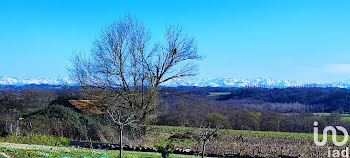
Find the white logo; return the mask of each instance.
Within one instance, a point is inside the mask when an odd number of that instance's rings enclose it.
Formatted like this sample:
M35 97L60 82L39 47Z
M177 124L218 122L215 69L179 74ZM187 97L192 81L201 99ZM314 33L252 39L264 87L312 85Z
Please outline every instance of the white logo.
M332 126L328 126L324 128L323 133L323 137L321 143L318 139L318 134L319 136L318 129L318 123L316 120L314 123L314 143L318 146L324 146L327 142L327 134L330 130L331 131L333 144L337 146L342 146L346 144L348 140L348 132L344 127L340 126L335 126L335 128ZM336 128L337 129L344 133L344 139L340 142L338 142L336 138L337 136Z

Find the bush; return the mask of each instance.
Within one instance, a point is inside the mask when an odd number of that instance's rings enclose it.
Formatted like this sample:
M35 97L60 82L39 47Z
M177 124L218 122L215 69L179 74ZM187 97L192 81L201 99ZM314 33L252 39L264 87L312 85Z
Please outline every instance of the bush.
M41 135L45 135L59 137L64 137L76 140L87 140L91 139L97 141L102 141L104 142L109 141L113 141L113 138L116 138L115 133L112 128L107 125L105 120L101 117L88 115L74 111L75 110L59 105L51 105L47 107L27 114L22 115L24 119L22 122L21 132L32 133ZM31 126L25 126L25 124L29 124L30 122Z
M204 118L206 123L208 123L209 124L211 128L216 128L214 127L219 126L226 129L230 129L232 128L229 121L227 116L223 116L222 114L218 113L208 113Z
M157 148L158 152L160 152L162 156L162 158L168 158L170 154L170 153L172 150L173 146L171 142L172 141L168 142L165 146L158 146Z

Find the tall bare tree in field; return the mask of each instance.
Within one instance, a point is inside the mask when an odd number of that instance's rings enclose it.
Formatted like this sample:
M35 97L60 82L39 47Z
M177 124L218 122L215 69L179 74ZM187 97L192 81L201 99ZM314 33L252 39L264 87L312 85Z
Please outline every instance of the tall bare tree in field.
M181 28L171 26L166 29L165 37L165 41L154 44L150 41L151 37L150 33L141 21L131 16L125 16L103 30L100 37L93 43L93 47L90 55L75 54L72 60L71 75L81 86L84 91L91 92L89 98L95 100L108 109L108 113L112 120L118 127L122 138L122 130L124 126L134 123L143 124L147 124L154 118L157 108L158 90L158 86L167 81L190 76L195 76L197 68L193 61L201 58L198 54L195 39L182 32Z

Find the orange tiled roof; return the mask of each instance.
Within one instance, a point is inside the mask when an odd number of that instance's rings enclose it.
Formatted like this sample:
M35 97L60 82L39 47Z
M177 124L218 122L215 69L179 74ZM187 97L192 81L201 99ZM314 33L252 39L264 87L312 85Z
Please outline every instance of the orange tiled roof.
M71 104L82 111L83 112L87 114L102 114L104 113L102 109L103 108L101 108L96 105L97 103L92 100L69 100L70 104Z

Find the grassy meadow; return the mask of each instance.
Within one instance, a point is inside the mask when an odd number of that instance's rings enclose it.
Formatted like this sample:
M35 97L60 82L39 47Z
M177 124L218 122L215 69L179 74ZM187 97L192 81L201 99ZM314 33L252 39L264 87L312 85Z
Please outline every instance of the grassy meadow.
M120 154L118 150L105 150L89 149L81 148L65 147L61 147L41 145L16 144L14 143L0 143L0 152L3 152L5 155L13 157L116 157ZM152 158L158 158L162 155L159 153L137 152L125 151L123 157L128 158L139 158L143 157ZM193 157L195 156L169 154L171 158Z

